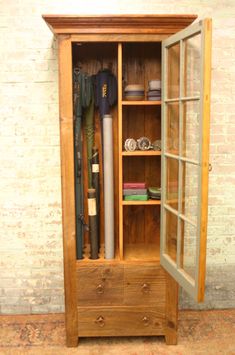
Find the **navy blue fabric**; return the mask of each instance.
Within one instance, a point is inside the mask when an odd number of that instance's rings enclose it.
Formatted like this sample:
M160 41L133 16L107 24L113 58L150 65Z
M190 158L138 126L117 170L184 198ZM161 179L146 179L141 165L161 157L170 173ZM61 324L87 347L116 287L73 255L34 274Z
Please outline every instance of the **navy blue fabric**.
M104 115L111 113L110 112L110 107L114 105L116 103L117 99L117 80L116 78L109 69L103 69L98 72L94 77L95 95L95 105L99 108L99 112L102 119Z

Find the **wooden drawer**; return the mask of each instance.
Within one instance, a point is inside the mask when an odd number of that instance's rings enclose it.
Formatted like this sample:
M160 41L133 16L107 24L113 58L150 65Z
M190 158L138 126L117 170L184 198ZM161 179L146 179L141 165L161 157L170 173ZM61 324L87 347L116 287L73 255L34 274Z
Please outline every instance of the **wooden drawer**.
M153 308L149 307L128 307L122 306L124 307L78 307L78 336L131 336L154 335L164 335L165 329L165 315L156 307Z
M163 308L165 307L166 291L166 284L165 273L160 265L125 265L124 270L124 305L156 305Z
M108 266L95 264L97 265L86 266L82 266L77 268L77 296L78 306L89 306L112 305L119 305L123 304L123 290L124 276L123 265L112 265Z

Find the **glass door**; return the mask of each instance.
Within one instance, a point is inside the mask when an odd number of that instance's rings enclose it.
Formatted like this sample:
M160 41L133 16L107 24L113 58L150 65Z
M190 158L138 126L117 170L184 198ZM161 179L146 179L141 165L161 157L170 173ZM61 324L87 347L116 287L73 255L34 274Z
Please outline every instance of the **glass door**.
M210 108L211 35L211 19L206 19L185 29L163 41L162 46L162 128L162 174L161 178L162 192L161 221L161 241L160 260L162 265L195 300L202 301L204 296L206 253L207 217L208 193L209 124Z

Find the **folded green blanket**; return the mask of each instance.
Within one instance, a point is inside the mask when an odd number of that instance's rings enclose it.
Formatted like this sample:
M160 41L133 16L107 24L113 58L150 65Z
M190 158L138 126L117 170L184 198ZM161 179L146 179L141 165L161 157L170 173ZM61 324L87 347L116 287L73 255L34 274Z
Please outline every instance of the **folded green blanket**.
M145 195L128 195L124 196L124 200L127 201L146 201L148 200L148 196L147 194Z

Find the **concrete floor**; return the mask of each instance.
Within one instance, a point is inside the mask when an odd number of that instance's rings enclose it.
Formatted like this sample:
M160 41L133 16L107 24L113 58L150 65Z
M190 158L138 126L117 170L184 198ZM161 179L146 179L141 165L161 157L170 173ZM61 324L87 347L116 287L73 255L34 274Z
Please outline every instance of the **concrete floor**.
M44 355L76 354L83 355L165 355L171 354L186 355L200 355L198 354L215 355L219 354L226 355L235 355L235 309L228 310L204 311L179 311L179 337L177 346L168 346L165 344L164 337L99 338L81 338L79 344L78 348L66 348L65 343L65 335L64 314L34 315L0 316L0 354L9 355L27 354Z

